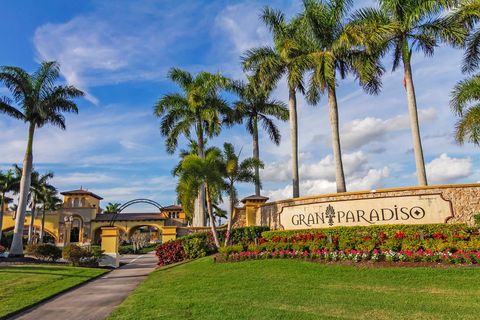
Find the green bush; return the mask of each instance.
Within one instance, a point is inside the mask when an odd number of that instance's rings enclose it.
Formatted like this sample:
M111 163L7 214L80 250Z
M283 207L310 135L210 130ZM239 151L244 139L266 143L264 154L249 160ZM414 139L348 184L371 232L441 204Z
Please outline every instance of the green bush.
M462 233L469 234L476 232L475 228L469 227L465 224L426 224L424 225L387 225L369 226L347 227L338 227L318 229L284 230L266 231L262 233L262 237L268 240L271 240L276 237L285 238L291 238L297 235L310 235L322 234L326 236L328 235L342 239L364 238L367 235L376 238L382 233L389 238L393 237L399 232L404 232L406 236L430 237L437 233L442 233L448 236L451 236Z
M480 213L478 213L473 216L475 224L478 227L480 227Z
M62 250L54 245L50 244L32 244L26 246L26 253L35 257L42 260L48 260L53 262L59 260L62 255Z
M187 239L183 241L183 249L185 253L189 259L194 259L206 256L206 250L205 241L198 237L192 237L194 238Z
M243 245L238 244L230 246L222 247L218 250L223 254L224 254L228 255L232 253L238 253L244 251L244 249Z
M63 248L62 253L62 257L67 261L73 266L77 266L96 267L103 256L103 251L98 247L87 248L83 248L79 246L71 244Z
M263 226L248 226L250 227L236 228L232 229L230 239L230 244L246 243L255 242L257 239L262 237L262 233L270 230L269 227ZM224 240L224 232L222 237Z

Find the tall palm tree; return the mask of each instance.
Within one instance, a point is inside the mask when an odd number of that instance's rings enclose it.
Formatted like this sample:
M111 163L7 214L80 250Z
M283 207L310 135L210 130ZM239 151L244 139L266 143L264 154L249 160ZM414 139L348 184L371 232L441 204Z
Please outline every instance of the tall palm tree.
M271 91L257 84L252 77L248 77L248 83L244 83L240 81L236 82L233 86L234 91L238 94L239 100L234 103L234 109L232 113L232 122L245 122L247 130L252 136L253 142L253 158L260 160L259 141L259 124L267 132L269 137L276 145L280 145L281 135L278 128L272 118L275 118L284 121L288 120L289 114L288 109L284 103L270 98ZM255 186L255 195L260 195L261 187L259 171L259 167L255 167L255 174L256 179Z
M108 214L117 214L121 205L120 203L108 203L103 213Z
M14 101L18 109L9 98L4 97L0 99L0 111L23 121L29 125L27 146L23 163L23 170L20 185L20 195L14 230L14 234L10 252L10 256L23 256L23 224L26 213L31 174L33 163L33 142L35 130L49 124L65 130L65 123L64 112L78 112L77 104L71 99L83 96L83 92L72 86L55 85L60 75L59 66L57 62L42 62L38 70L31 75L19 67L6 66L0 67L0 80L11 92Z
M48 180L51 180L54 176L53 172L48 172L42 175L36 170L32 169L30 191L30 202L31 214L29 227L28 234L28 242L30 245L33 241L34 227L34 221L36 217L37 211L37 206L40 202L41 198L45 192L45 189L49 190L53 192L57 190L49 183L48 184Z
M5 206L7 203L6 193L13 192L17 190L18 182L14 174L13 170L9 170L4 173L0 172L0 241L2 237L2 230L3 218Z
M194 154L187 155L183 160L179 172L179 180L177 186L177 192L180 202L185 210L190 211L192 208L199 191L204 186L205 190L207 209L211 229L214 239L215 245L219 248L220 244L216 228L214 216L214 204L219 202L224 187L221 152L217 148L213 148L206 154L203 159L198 155Z
M162 136L166 137L166 144L167 152L172 153L176 150L178 143L178 138L182 135L188 139L192 139L192 130L194 133L198 148L198 155L202 160L205 156L205 138L210 137L217 136L220 132L223 116L229 112L228 104L220 97L220 91L229 87L230 81L219 74L214 74L206 72L200 72L194 77L188 72L173 67L168 74L169 79L176 83L183 92L179 93L166 94L155 104L154 114L161 118L160 131ZM205 188L200 188L196 205L193 221L194 226L205 226Z
M252 49L247 51L242 58L243 65L245 70L253 72L263 85L269 88L273 88L284 75L286 75L289 95L289 113L291 137L293 198L299 197L298 148L297 105L296 95L298 91L304 94L303 76L308 66L307 60L304 55L303 47L297 40L300 36L301 31L298 27L299 19L294 19L287 21L283 13L267 7L263 10L262 19L272 32L274 43L274 47L266 46Z
M335 164L337 192L347 192L346 187L342 157L339 127L338 105L336 89L340 78L344 79L349 72L358 79L361 86L369 93L377 93L380 86L380 80L383 70L379 62L379 55L366 52L348 33L348 17L353 1L345 0L324 0L318 1L304 1L303 27L306 35L303 39L306 46L312 71L310 76L309 87L307 98L310 103L317 104L321 95L326 94L328 99L332 146Z
M399 65L403 63L404 75L404 86L406 91L415 158L418 181L419 185L427 185L427 180L419 125L416 99L411 62L413 51L421 51L427 56L431 56L440 42L447 42L453 45L459 45L463 43L466 35L464 28L453 19L446 18L442 16L445 10L456 4L458 0L379 0L379 8L368 8L357 11L353 17L355 21L352 25L358 31L358 35L363 34L367 44L381 49L385 53L390 50L393 52L393 64L392 71L396 70Z
M455 138L458 143L463 145L466 140L479 146L480 146L480 75L478 74L458 83L453 90L450 103L453 111L459 118L456 124L455 133Z
M230 203L230 217L228 221L225 241L225 245L229 244L230 235L232 226L232 222L234 218L234 214L235 204L238 202L236 184L241 182L246 183L254 183L260 185L257 174L257 168L263 168L263 164L259 159L254 157L245 159L241 161L232 144L228 143L224 143L224 146L222 156L222 160L224 168L225 189L228 194Z
M41 206L42 212L41 226L40 233L40 240L39 238L40 243L44 243L45 229L45 219L46 211L55 211L61 208L62 203L63 203L62 199L57 196L57 190L54 188L49 188L44 186L41 191L40 197L39 198L39 202L43 205Z
M478 22L480 22L480 0L463 0L459 6L449 14L449 18L450 18L464 26L468 34L465 40L466 48L463 61L462 70L464 73L468 73L476 71L480 65L480 28L477 27Z

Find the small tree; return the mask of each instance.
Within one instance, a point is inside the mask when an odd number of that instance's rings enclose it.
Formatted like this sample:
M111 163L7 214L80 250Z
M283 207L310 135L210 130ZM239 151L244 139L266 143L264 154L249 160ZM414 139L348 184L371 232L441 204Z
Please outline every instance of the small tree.
M220 244L216 228L215 221L213 214L213 206L216 201L221 198L221 194L224 189L224 187L221 152L216 148L211 148L206 154L204 159L194 154L187 155L182 161L179 170L179 181L177 187L178 197L184 208L192 208L196 197L200 188L204 185L206 193L206 203L207 211L214 240L216 247L219 248Z

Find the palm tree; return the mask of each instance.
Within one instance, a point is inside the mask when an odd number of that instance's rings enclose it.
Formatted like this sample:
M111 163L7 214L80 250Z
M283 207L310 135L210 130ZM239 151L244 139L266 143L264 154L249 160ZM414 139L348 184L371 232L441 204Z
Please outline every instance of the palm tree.
M220 91L229 87L230 81L219 74L214 74L206 72L201 72L194 77L188 72L173 67L168 74L169 79L176 83L183 92L164 95L157 103L155 107L154 113L157 117L161 117L160 132L166 139L166 144L167 152L172 153L176 150L178 143L178 138L182 135L191 141L192 130L196 137L198 155L202 160L205 156L205 138L219 135L221 127L223 115L227 114L229 109L227 104L219 95ZM201 226L205 225L205 188L199 188L198 198L196 202L196 206L193 221L193 226Z
M6 193L12 192L17 190L18 182L14 174L13 170L9 170L5 173L0 172L0 227L0 241L2 237L2 230L3 218L5 206L8 202L7 201Z
M48 172L43 175L33 169L32 168L30 191L30 202L31 214L29 227L28 234L28 242L30 245L33 241L34 226L34 222L36 215L37 206L41 200L42 196L46 191L44 190L49 190L52 192L56 192L56 189L47 182L55 176L52 172ZM19 168L20 172L23 170Z
M177 193L183 208L187 211L191 211L198 194L199 190L205 186L205 193L206 197L207 211L215 244L219 249L220 245L213 214L214 204L219 202L224 187L221 152L216 148L211 148L203 159L198 155L194 154L187 155L183 160L179 172L179 180L177 186Z
M363 38L367 44L381 49L383 54L389 50L393 51L393 64L392 71L396 70L399 65L403 63L404 75L404 85L407 96L407 103L409 112L418 181L419 185L427 185L427 180L419 126L417 106L411 63L411 59L414 51L421 51L427 56L431 56L440 42L444 41L456 45L462 44L466 35L464 28L453 19L445 18L441 16L444 11L459 2L455 0L379 0L380 4L379 9L373 8L361 9L355 13L352 28L358 31L357 35L363 34Z
M480 20L480 0L463 0L460 6L450 13L449 18L463 25L468 34L465 40L466 49L463 61L462 70L464 73L468 73L476 71L480 65L480 29L475 27Z
M229 244L230 236L234 214L235 204L238 202L236 184L240 182L260 184L258 180L257 171L258 168L263 168L263 164L259 159L254 157L245 159L241 161L239 159L239 154L236 153L232 144L228 143L224 143L224 147L222 156L222 160L224 168L225 185L225 189L228 194L230 202L230 218L228 221L227 230L225 240L225 245Z
M480 146L480 75L476 75L471 77L458 83L455 87L452 93L452 97L450 102L452 110L459 118L456 124L455 135L456 141L460 144L464 144L465 140Z
M117 214L121 205L120 203L108 203L103 213L108 214Z
M40 234L40 243L43 243L44 239L45 231L45 217L46 211L55 211L62 207L61 206L63 202L57 195L57 190L54 188L50 188L43 186L40 196L39 201L42 205L41 210L42 208L42 214Z
M335 165L337 192L346 192L346 187L340 141L338 108L336 88L339 78L345 78L348 73L352 73L359 81L361 86L369 93L377 93L380 86L380 78L383 72L378 55L369 54L349 37L347 20L352 1L341 0L313 1L304 1L305 10L303 16L303 25L306 35L303 39L308 50L308 55L312 70L309 83L309 88L307 96L308 100L311 104L318 104L321 95L327 94L328 98L332 145Z
M83 92L72 86L64 86L54 84L60 75L59 66L56 62L43 62L35 73L29 74L21 68L9 66L0 67L0 80L11 92L14 102L21 107L14 106L11 100L5 97L0 99L0 111L23 121L29 125L27 146L23 163L23 170L20 185L20 195L16 217L13 240L10 250L10 256L23 256L23 223L25 219L33 160L33 142L35 130L49 124L65 130L65 119L62 113L67 112L78 112L77 104L71 99L83 96Z
M304 54L302 45L296 40L301 36L298 24L298 19L287 21L283 13L279 11L273 10L267 7L263 11L262 18L264 22L269 28L273 35L274 47L266 46L252 49L247 51L242 58L243 65L245 70L253 72L265 88L273 88L281 78L285 75L287 79L288 90L289 94L289 113L291 137L293 198L299 197L298 150L297 105L296 96L297 91L304 92L303 76L308 66L307 60Z
M275 124L272 117L284 121L288 120L289 112L284 103L270 98L271 91L264 88L257 84L252 77L248 77L248 83L244 83L239 81L233 85L234 91L239 95L239 100L234 103L234 109L232 113L232 122L245 122L247 130L252 136L253 140L253 158L260 160L259 143L259 123L267 133L271 141L278 145L280 144L281 136L278 128ZM255 174L256 179L255 188L255 195L259 196L261 189L260 182L259 167L255 167Z

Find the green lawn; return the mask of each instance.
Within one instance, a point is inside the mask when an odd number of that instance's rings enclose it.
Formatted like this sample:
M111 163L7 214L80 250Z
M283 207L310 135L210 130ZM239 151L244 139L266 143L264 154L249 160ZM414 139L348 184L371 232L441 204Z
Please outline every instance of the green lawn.
M0 318L10 313L40 301L61 291L83 282L106 272L106 269L81 268L62 266L34 266L30 265L26 266L18 266L0 267Z
M221 264L214 264L211 257L163 270L157 270L129 296L121 306L113 312L109 319L480 319L480 268L469 267L453 268L368 268L334 265L325 265L295 260L263 260Z

